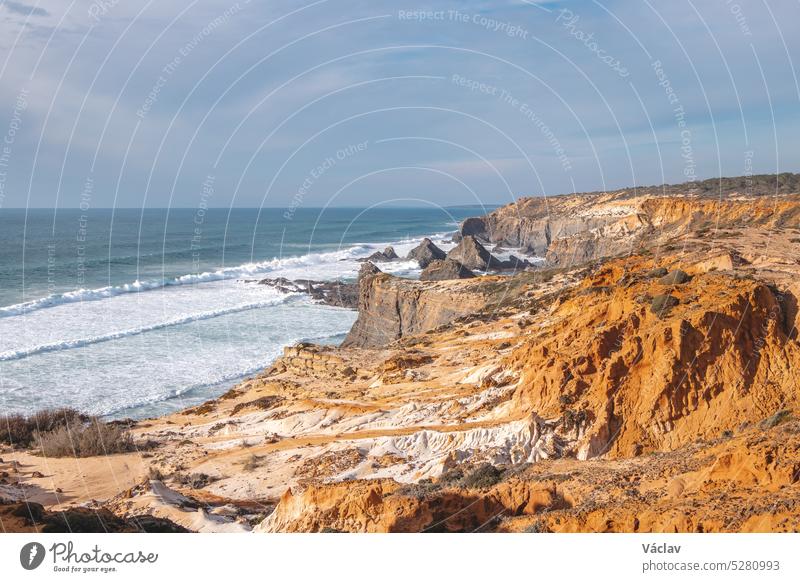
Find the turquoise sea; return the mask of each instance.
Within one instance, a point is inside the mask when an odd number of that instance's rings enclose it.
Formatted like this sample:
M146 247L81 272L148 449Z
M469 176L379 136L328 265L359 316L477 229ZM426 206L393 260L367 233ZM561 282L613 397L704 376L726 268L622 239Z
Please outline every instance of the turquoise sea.
M360 265L356 260L392 243L401 258L426 235L443 245L463 218L485 212L478 208L382 208L362 209L340 208L328 209L299 208L288 214L282 209L186 209L0 210L0 411L29 413L45 407L69 406L111 418L152 416L189 406L220 394L235 382L264 368L279 355L283 347L301 340L334 343L341 341L356 317L353 311L314 304L304 295L282 293L253 281L265 277L309 278L319 280L354 280ZM386 271L413 278L420 272L416 263L403 260L381 265Z

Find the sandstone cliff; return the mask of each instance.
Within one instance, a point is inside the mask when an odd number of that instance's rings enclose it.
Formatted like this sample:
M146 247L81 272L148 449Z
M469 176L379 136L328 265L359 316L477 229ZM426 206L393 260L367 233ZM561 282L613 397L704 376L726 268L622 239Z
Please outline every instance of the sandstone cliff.
M429 283L404 279L373 270L359 277L359 316L343 343L343 347L373 347L385 345L406 335L423 332L449 322L459 317L477 312L485 306L489 298L481 282L474 282L470 279L443 284Z
M521 247L533 254L547 257L549 264L575 264L600 258L633 253L655 242L665 243L681 237L694 230L703 229L711 239L719 225L736 226L758 226L765 229L797 223L800 218L797 190L791 190L798 184L795 180L772 196L747 195L747 189L736 190L731 187L716 192L693 184L625 190L607 193L594 193L548 197L524 198L480 217L469 218L461 224L461 234L474 236L503 245Z

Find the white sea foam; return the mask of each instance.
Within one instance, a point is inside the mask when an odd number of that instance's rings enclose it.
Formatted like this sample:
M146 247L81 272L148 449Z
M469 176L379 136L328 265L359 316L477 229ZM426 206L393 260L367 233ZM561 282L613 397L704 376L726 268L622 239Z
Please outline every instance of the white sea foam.
M314 304L307 296L283 294L273 288L244 281L270 277L322 280L354 280L361 266L358 260L391 244L401 258L421 241L421 237L385 243L359 243L349 247L243 264L164 280L136 281L122 285L72 291L0 308L0 408L27 413L44 408L68 405L93 414L136 417L151 416L198 403L215 396L242 377L259 372L279 355L282 347L300 340L329 341L346 333L357 315L352 311ZM414 277L421 271L415 261L398 260L379 264L380 269L402 276ZM443 240L446 234L430 237L445 250L451 246Z
M201 273L184 275L165 279L137 280L129 283L92 289L82 289L61 293L51 294L44 297L3 307L0 307L0 318L17 316L39 310L66 304L103 300L126 294L139 293L171 287L235 279L245 279L268 275L329 280L355 277L360 265L356 260L393 243L399 255L403 256L421 241L420 237L391 243L362 243L334 251L271 259L265 261L253 262ZM380 265L387 271L400 275L414 275L419 271L415 261L397 261ZM431 237L441 242L445 235L439 234Z
M38 310L65 304L100 300L131 293L139 293L174 286L189 285L217 281L252 277L280 270L301 267L313 267L314 265L343 260L363 254L364 250L358 246L346 250L329 253L310 254L304 256L284 258L276 258L268 261L249 263L197 274L188 274L170 279L139 281L124 284L93 289L80 289L68 292L49 295L45 297L0 308L0 317L16 316Z
M16 360L42 353L72 349L133 336L166 328L223 316L249 310L270 307L287 300L291 297L298 295L286 293L272 300L240 305L228 308L198 313L165 321L158 323L91 337L66 340L41 344L24 349L0 352L0 361Z

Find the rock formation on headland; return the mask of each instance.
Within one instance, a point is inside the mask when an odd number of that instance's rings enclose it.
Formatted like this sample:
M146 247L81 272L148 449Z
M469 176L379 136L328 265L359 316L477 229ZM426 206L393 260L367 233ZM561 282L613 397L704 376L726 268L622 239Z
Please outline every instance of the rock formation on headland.
M758 226L765 230L772 227L795 225L800 217L795 201L784 196L800 191L797 175L727 178L677 186L645 187L609 192L565 196L524 198L480 217L466 219L461 226L461 234L508 246L521 247L538 256L546 256L551 264L572 264L594 259L628 253L697 231L714 240L716 228L738 228L745 225Z
M538 269L462 279L418 281L394 277L365 262L358 283L358 318L343 346L293 345L267 370L212 401L169 416L135 423L131 432L148 450L81 461L82 476L74 475L74 459L40 459L33 451L7 450L0 452L0 495L20 507L26 498L57 512L91 500L123 521L145 516L167 520L192 531L538 531L706 532L711 531L798 531L800 527L800 324L800 198L796 176L741 182L730 180L711 192L696 184L611 193L524 200L462 223L463 237L531 248L550 262Z
M447 323L458 317L473 313L487 303L487 291L482 281L470 279L462 281L460 286L454 286L454 282L444 283L440 286L404 279L383 273L371 263L365 263L359 275L359 316L343 343L342 347L372 347L383 346L401 337L425 331Z

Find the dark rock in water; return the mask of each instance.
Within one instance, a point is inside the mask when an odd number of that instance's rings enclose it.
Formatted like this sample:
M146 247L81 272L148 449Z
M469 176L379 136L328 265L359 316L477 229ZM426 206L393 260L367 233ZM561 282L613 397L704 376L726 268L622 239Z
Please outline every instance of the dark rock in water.
M519 270L523 270L533 265L525 259L518 258L514 255L510 255L509 258L501 263L501 268L505 270L508 269Z
M438 247L428 238L424 238L420 244L409 252L406 258L409 260L416 260L423 269L427 267L432 261L445 259L447 255L443 250Z
M465 235L460 243L446 255L447 257L460 263L469 269L477 270L498 269L504 268L502 262L497 259L479 243L475 237Z
M677 269L670 272L664 276L659 279L659 283L663 285L676 285L683 284L689 281L691 278L687 273L679 269Z
M297 280L291 280L281 277L282 278L260 280L259 284L266 285L285 293L306 293L316 302L327 305L354 309L358 308L358 284L335 281L316 281L303 279ZM370 265L374 268L371 263L365 263Z
M386 262L394 260L399 259L399 257L392 246L388 246L382 251L378 251L369 256L369 257L358 259L358 262Z
M465 267L460 263L451 259L445 259L443 260L434 260L423 270L420 276L420 280L425 281L460 279L466 279L475 277L474 273Z

